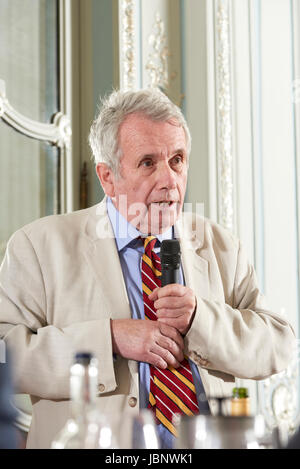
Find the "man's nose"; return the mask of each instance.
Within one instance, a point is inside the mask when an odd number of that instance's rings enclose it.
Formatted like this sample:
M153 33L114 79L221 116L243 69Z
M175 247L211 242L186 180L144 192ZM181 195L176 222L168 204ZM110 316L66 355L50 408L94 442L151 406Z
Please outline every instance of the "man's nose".
M170 166L168 163L162 163L158 168L158 173L157 173L159 188L162 189L174 189L176 186L176 176L174 171Z

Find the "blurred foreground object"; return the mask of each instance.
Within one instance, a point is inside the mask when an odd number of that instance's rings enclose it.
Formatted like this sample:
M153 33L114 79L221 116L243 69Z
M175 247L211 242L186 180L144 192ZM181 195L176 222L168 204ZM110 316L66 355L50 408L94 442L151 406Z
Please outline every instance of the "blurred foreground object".
M146 409L142 409L137 416L131 416L132 424L131 422L132 428L127 425L127 430L131 431L132 437L132 449L159 449L159 438L157 432L157 426L154 420L153 414L150 410Z
M270 432L277 430L281 447L286 447L288 441L299 427L300 421L300 386L299 379L300 349L299 342L295 348L293 357L287 369L264 380L258 383L259 411L264 417L267 428Z
M251 416L250 397L249 399L248 389L243 387L235 387L233 390L231 402L231 415L234 416Z
M178 439L176 449L261 449L260 440L263 435L261 435L260 420L261 416L253 417L210 416L199 415L194 417L182 416L178 427Z
M70 372L71 417L66 423L64 427L52 443L52 449L107 449L115 447L113 441L112 430L106 418L98 410L96 404L98 377L98 361L89 353L77 353Z
M180 416L177 423L178 435L178 439L176 443L176 449L273 449L278 448L278 439L266 429L264 417L261 415L250 416L250 405L248 401L240 403L232 410L238 411L239 415L231 415L232 409L232 396L228 397L210 397L211 404L215 401L217 405L213 415L200 415L191 417L185 416ZM233 388L233 394L236 399L249 399L247 389L245 388ZM248 413L248 415L242 415Z
M0 363L0 449L17 449L17 431L14 425L14 421L16 417L16 412L11 404L11 401L13 393L12 385L11 372L11 363L8 352L6 358L6 363Z
M286 447L286 449L300 449L300 426L298 430L298 431L292 436Z

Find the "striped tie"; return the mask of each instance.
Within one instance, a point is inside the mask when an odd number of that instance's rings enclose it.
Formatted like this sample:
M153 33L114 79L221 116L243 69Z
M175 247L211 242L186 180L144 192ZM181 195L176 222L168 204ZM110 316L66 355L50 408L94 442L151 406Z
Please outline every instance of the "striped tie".
M175 436L177 436L176 430L172 422L176 414L185 414L191 416L199 412L197 403L196 392L190 367L187 357L186 356L177 369L170 366L165 370L161 370L154 366L150 365L150 383L149 406L153 411L155 415L157 424L161 423ZM156 241L156 237L150 236L144 239L144 253L142 259L142 282L145 318L151 320L157 320L156 314L156 310L153 303L148 297L156 287L161 287L161 265L159 256L154 252L154 248Z

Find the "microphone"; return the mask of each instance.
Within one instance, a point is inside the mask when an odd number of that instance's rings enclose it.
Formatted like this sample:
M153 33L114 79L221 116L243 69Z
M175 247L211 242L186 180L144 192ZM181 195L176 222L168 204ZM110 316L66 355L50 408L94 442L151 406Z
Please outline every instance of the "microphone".
M179 274L181 258L180 245L178 240L174 239L168 240L163 240L161 246L161 270L162 274L161 279L161 287L168 285L168 284L179 283Z

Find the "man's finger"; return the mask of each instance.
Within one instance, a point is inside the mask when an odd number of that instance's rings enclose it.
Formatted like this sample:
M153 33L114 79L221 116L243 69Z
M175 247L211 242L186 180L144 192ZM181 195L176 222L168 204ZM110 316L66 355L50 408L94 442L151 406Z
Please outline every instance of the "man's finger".
M176 318L181 316L187 312L184 309L180 308L174 308L170 309L164 308L162 308L156 311L157 318Z
M168 309L179 308L184 308L184 306L188 306L190 300L191 299L180 296L180 297L169 296L167 297L158 298L158 299L154 301L154 306L156 310L164 308L170 308Z
M158 345L169 351L178 362L182 361L184 357L182 349L175 341L170 338L163 335L162 335L157 342L157 346Z
M178 284L170 284L160 288L156 288L149 296L149 300L154 301L158 298L161 298L167 296L182 296L186 293L186 289L187 288L182 285Z
M157 355L169 365L173 366L174 368L178 368L180 365L180 363L173 354L172 352L165 348L160 346L159 344L155 344L151 350L151 352Z
M176 318L165 318L167 317L160 318L156 321L162 325L174 328L176 328L180 335L186 333L187 323L181 315L180 317Z
M147 361L148 363L161 369L165 369L168 367L168 363L157 353L153 352L150 352L148 358L147 356Z
M183 339L181 335L172 325L162 324L161 320L159 319L157 322L159 323L160 329L159 327L160 331L161 334L167 336L165 337L169 337L175 341L179 346L182 350L184 347L184 343ZM170 322L173 320L169 320Z
M152 301L155 301L158 297L158 292L159 288L155 288L149 296L148 294L148 298Z

